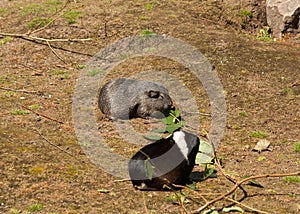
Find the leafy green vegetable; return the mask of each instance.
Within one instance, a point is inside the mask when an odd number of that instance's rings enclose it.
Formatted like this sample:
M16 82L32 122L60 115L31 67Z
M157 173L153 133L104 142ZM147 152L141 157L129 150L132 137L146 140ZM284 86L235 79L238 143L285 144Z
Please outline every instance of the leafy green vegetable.
M151 163L150 164L150 160L146 160L145 163L147 171L147 176L149 180L152 180L153 176L153 167Z

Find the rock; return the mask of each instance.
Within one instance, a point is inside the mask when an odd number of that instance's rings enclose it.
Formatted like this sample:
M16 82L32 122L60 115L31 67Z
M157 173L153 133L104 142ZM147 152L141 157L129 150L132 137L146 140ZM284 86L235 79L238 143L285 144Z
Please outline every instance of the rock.
M291 32L298 32L299 34L299 28L300 22L299 24L300 10L300 0L267 0L267 4L266 8L267 18L268 25L270 26L275 37L281 37L284 33Z

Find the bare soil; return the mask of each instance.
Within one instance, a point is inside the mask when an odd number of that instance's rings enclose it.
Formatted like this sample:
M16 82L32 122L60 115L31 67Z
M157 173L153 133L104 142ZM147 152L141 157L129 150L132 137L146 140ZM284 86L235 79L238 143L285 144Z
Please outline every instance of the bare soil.
M298 35L289 35L274 43L268 35L257 38L257 34L267 29L265 17L264 1L257 0L201 1L191 1L139 0L135 1L107 0L100 1L82 0L65 2L53 0L1 0L0 5L0 95L1 110L0 115L0 213L102 213L188 213L200 207L205 203L203 197L210 200L222 195L234 185L218 171L216 177L197 183L198 193L184 188L183 192L187 200L182 207L172 191L163 191L142 192L134 190L129 181L115 182L118 178L95 166L85 155L77 141L72 120L72 98L77 78L84 71L83 67L102 47L129 36L140 35L143 30L147 30L181 39L199 49L215 67L226 94L227 110L227 122L224 136L217 152L222 159L225 172L238 179L259 174L290 173L300 171L300 153L295 151L295 145L300 139L300 49ZM270 213L300 213L300 182L286 182L282 177L257 179L263 188L244 185L247 195L241 202L247 206ZM129 76L134 72L152 69L160 69L178 76L196 96L200 112L209 113L209 100L199 85L184 67L168 60L155 58L139 59L119 65L107 78ZM113 128L111 122L99 115L99 132L109 139L109 145L118 153L130 157L137 148L131 149L121 142ZM5 34L25 34L31 32L27 35L50 39L62 38L77 39L92 38L83 42L47 42L34 38L21 39L19 35L6 36ZM260 137L270 140L272 150L259 153L252 151ZM209 132L210 120L205 116L199 116L202 123L200 133ZM222 200L212 205L218 210L231 204L227 201ZM237 200L244 195L239 189L233 197ZM44 27L42 21L50 18L52 22ZM133 120L132 124L144 124L143 120ZM265 136L253 136L253 132L263 132ZM248 213L252 213L251 209L238 205ZM32 205L43 205L36 210ZM201 171L202 167L195 167L195 171Z

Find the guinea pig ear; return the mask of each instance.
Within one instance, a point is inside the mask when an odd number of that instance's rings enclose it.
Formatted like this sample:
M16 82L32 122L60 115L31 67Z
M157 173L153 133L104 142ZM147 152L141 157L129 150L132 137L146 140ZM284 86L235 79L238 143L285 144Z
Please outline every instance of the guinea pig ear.
M160 92L158 91L154 91L152 90L147 92L149 97L152 98L159 98L160 94Z

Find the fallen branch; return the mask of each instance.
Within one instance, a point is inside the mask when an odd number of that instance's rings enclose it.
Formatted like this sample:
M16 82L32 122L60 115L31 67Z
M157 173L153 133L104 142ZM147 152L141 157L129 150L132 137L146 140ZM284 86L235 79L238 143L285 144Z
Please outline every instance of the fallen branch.
M32 94L41 94L41 92L35 91L31 91L20 89L15 89L3 87L0 87L0 89L8 91L18 92Z
M234 177L230 175L226 174L222 167L220 162L219 159L216 158L216 160L215 164L218 168L223 176L227 178L228 180L234 184L236 184L237 178ZM247 197L247 193L245 189L241 186L238 187L242 190L243 194L244 192L244 196L241 200L240 198L240 202L244 197Z
M8 33L4 33L0 32L0 36L7 37L12 37L24 39L29 40L35 41L50 42L80 42L91 41L92 39L93 38L76 39L68 39L70 38L64 39L62 38L50 39L39 37L33 36L26 34L22 34Z
M56 122L61 123L59 124L64 124L64 122L59 120L46 115L39 112L33 110L23 105L21 105L21 107L26 109L27 110L32 112L38 116L40 116L53 121Z
M257 213L266 214L268 214L268 212L263 211L256 209L253 208L238 201L232 199L228 197L225 197L225 199L229 201L235 203L233 204L238 204L238 205L243 207L249 210L253 211Z
M63 63L67 64L65 60L56 53L56 52L51 46L49 42L47 42L47 44L50 49L56 57L62 61Z
M274 177L278 177L295 176L300 175L300 171L298 171L298 172L282 174L268 174L252 176L249 177L244 179L237 182L236 183L229 191L222 195L208 202L201 207L196 210L192 211L192 213L199 213L205 209L209 206L220 200L225 199L230 195L235 192L237 188L244 183L250 180L263 178ZM261 212L263 212L262 210Z
M77 159L74 155L61 148L55 144L53 143L49 140L43 135L42 134L38 129L34 129L39 135L39 136L52 146L53 146L63 152L67 154L72 157Z

